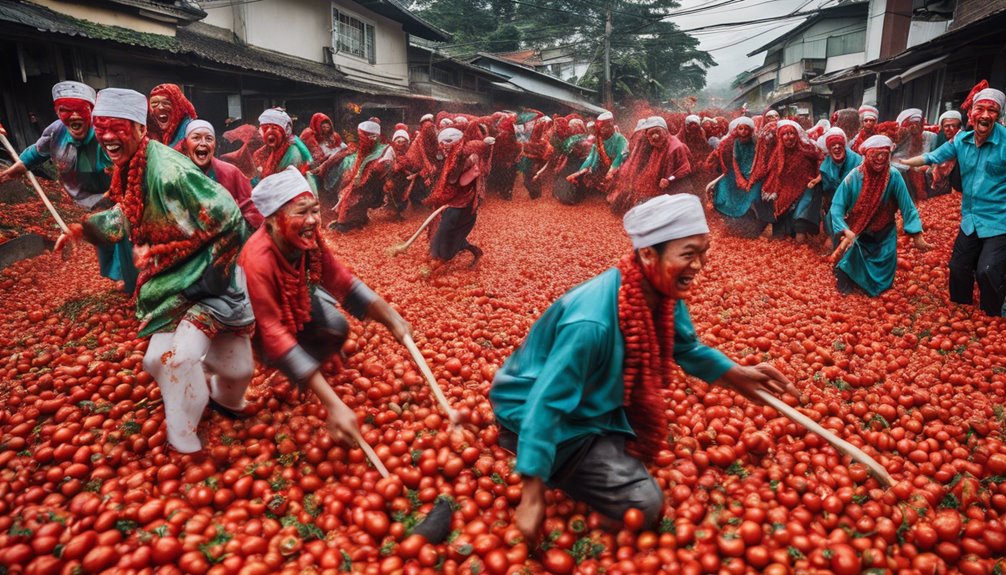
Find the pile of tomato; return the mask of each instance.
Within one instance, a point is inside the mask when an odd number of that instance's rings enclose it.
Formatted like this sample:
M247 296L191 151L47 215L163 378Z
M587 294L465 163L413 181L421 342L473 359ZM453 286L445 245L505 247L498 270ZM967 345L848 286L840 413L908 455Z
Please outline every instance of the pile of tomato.
M0 194L0 244L25 234L36 234L50 241L55 241L61 232L58 225L45 207L35 194L29 191L31 197L26 201L11 201ZM39 178L38 182L49 200L66 223L76 221L87 211L76 205L63 190L59 183L51 180ZM12 182L7 185L14 186L20 183L27 185L28 180L24 179L17 182Z
M713 250L689 304L700 338L743 363L772 362L800 388L802 412L878 459L897 481L889 490L821 440L772 410L680 374L667 394L671 445L650 468L667 497L664 518L652 529L630 510L620 529L603 529L596 513L552 491L541 542L523 541L512 520L522 490L511 456L499 447L487 393L495 371L521 341L536 318L563 292L614 264L630 245L618 220L599 199L574 208L520 194L512 203L489 198L470 239L487 253L473 271L465 253L446 267L431 269L423 240L396 258L386 250L411 234L423 216L410 212L404 223L379 213L364 230L327 238L335 253L410 320L425 358L466 425L453 431L406 351L378 324L354 322L342 366L324 367L335 389L358 414L365 437L392 474L383 480L358 448L336 444L324 431L322 408L268 368L258 367L248 394L251 418L234 421L208 411L200 427L202 454L182 456L167 448L159 391L141 364L147 341L140 340L128 298L99 276L91 248L83 247L71 261L47 254L0 271L0 565L9 573L507 573L938 573L993 574L1006 566L1006 452L1006 341L1001 320L947 301L946 266L959 215L959 196L943 196L919 206L933 251L919 254L901 237L895 287L877 298L840 294L819 247L727 237L713 220ZM436 546L409 532L440 497L455 506L451 536Z

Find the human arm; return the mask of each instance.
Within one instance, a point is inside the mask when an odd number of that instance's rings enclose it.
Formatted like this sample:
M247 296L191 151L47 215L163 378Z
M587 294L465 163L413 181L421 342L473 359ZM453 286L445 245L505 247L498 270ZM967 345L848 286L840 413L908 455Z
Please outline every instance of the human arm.
M956 139L946 142L934 151L910 158L898 160L900 163L909 167L920 167L925 165L938 164L957 158L957 154Z
M327 412L326 425L330 434L337 440L348 444L354 436L359 435L357 416L337 395L319 370L315 370L310 376L306 387L316 394Z
M747 366L735 365L713 383L731 389L753 402L765 405L764 401L755 393L760 390L767 391L775 395L780 395L787 393L800 398L800 392L786 377L773 366L767 363L761 363L754 366Z
M806 187L809 189L813 188L819 184L821 182L822 178L822 174L820 172L817 176L809 181L808 182Z
M0 171L0 184L5 183L19 177L27 172L27 166L21 161L19 160L5 170Z

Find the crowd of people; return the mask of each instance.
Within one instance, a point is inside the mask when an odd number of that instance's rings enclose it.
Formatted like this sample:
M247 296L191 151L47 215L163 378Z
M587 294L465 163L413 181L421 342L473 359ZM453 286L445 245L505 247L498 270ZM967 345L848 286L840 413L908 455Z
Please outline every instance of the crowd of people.
M640 461L657 451L664 422L652 399L675 363L708 382L720 382L755 400L755 389L796 392L789 382L771 366L743 367L698 342L684 303L692 281L704 264L710 238L705 212L716 210L727 233L803 243L829 243L838 290L878 294L892 286L896 267L896 212L917 249L928 250L916 202L955 190L962 194L962 222L950 263L950 300L970 305L976 278L984 313L1001 316L1006 287L1006 129L999 122L1006 95L982 83L962 105L971 128L964 130L962 113L948 111L930 126L919 109L906 109L892 122L880 122L876 107L842 110L814 126L770 112L733 118L651 112L638 119L626 138L610 111L593 118L504 111L485 116L442 112L385 130L378 118L366 119L344 140L328 115L316 113L298 137L291 117L281 108L263 110L256 129L246 125L223 134L233 150L218 155L216 131L172 83L155 87L148 96L126 89L95 90L79 82L59 82L52 91L57 119L0 177L4 182L52 158L67 194L91 213L60 238L57 248L83 239L98 246L101 275L121 282L134 299L143 337L150 337L143 368L156 379L164 399L168 441L180 453L202 449L196 430L206 406L240 417L255 355L322 399L332 434L357 437L356 419L323 377L320 366L337 355L350 329L342 312L379 321L402 343L412 334L409 323L332 255L321 233L324 223L341 234L367 226L372 210L385 209L401 218L408 208L436 210L428 253L440 265L468 251L475 266L483 251L467 240L486 197L512 199L519 174L530 199L551 196L565 205L603 197L623 219L634 248L617 267L572 290L548 310L497 376L490 396L502 427L501 444L517 453L517 469L526 479L517 521L530 534L543 519L543 485L558 485L616 519L628 504L655 518L663 498ZM600 474L593 463L602 461L612 470Z

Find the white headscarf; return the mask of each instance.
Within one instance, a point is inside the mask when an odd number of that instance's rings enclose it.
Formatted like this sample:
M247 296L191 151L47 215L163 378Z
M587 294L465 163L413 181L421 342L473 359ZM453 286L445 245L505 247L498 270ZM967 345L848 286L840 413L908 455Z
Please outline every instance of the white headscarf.
M685 122L686 125L690 123L699 124L701 123L699 116L692 114L687 116L686 115Z
M54 85L52 89L52 97L54 101L64 98L73 98L87 101L93 106L96 101L96 94L94 89L87 85L79 82L71 81L63 81Z
M654 115L643 119L637 125L637 129L645 131L657 127L667 130L667 126L666 121L663 117Z
M407 140L411 140L409 133L405 130L400 130L395 131L392 137L392 141L396 140L401 137Z
M861 119L869 118L871 117L874 119L879 119L879 112L877 108L871 105L863 104L858 110Z
M885 148L889 150L893 148L894 144L890 138L884 135L877 134L866 139L859 147L860 150L865 150L873 148Z
M437 137L439 143L450 144L454 144L461 140L464 134L457 128L447 128L440 131Z
M262 112L258 119L260 127L264 125L271 124L281 126L288 135L292 134L292 121L289 115L283 110L279 108L270 108Z
M185 135L186 139L190 134L199 129L205 129L209 131L211 135L215 136L215 131L213 126L208 121L200 119L193 120L186 126Z
M613 121L613 113L609 111L605 111L597 116L597 121Z
M755 125L754 120L746 116L739 116L730 122L729 127L729 133L732 133L738 126L743 125L749 126L753 130L755 129Z
M92 117L109 117L129 120L146 127L147 117L147 98L142 94L131 89L111 88L106 88L97 93L95 106L92 112Z
M632 242L634 248L639 249L664 242L709 232L702 204L698 197L691 194L682 194L668 195L664 194L655 197L629 210L623 217L623 225Z
M992 88L987 88L978 92L973 99L973 103L976 103L982 100L989 100L997 103L1001 110L1006 104L1006 94L999 90Z
M380 135L381 131L381 127L378 123L368 120L358 124L358 130L372 135Z
M923 121L923 113L921 109L915 108L910 108L905 110L904 110L897 116L896 123L900 126L907 121L914 120Z
M955 120L962 123L962 116L960 112L955 110L950 110L943 113L939 118L937 124L940 125L946 120Z
M271 216L283 207L286 203L304 193L312 191L310 185L298 169L294 166L289 166L284 170L263 178L251 192L251 200L260 213L265 217Z

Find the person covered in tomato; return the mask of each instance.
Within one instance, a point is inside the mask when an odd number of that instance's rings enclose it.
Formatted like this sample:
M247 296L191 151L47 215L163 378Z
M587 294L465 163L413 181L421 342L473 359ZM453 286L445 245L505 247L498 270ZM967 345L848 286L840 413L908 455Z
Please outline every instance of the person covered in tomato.
M798 243L804 242L808 236L819 233L821 198L816 186L822 154L817 145L805 136L803 128L793 120L780 120L774 124L774 138L766 150L764 161L759 161L752 177L755 181L762 181L762 197L765 208L760 215L763 222L772 224L773 238L794 237ZM772 128L763 129L763 137Z
M334 257L320 233L321 207L307 180L292 166L281 172L265 178L252 190L252 199L266 222L249 238L237 260L247 279L248 290L257 325L253 343L266 362L279 368L290 380L302 389L310 389L319 397L328 414L328 429L336 437L353 437L358 433L356 416L335 393L322 372L321 366L332 357L338 355L349 332L349 324L337 307L360 319L371 318L385 325L400 342L411 333L411 327L390 305L353 274Z
M932 167L931 172L932 178L930 195L935 197L949 193L953 190L960 190L962 186L960 168L955 158ZM959 111L950 110L943 113L938 120L939 130L935 146L937 148L947 142L952 141L961 130L962 126L962 117Z
M730 122L728 134L705 162L710 171L718 170L722 175L714 184L713 197L713 206L723 217L728 231L732 234L744 237L757 237L764 225L759 225L754 205L761 202L761 181L752 181L751 177L754 166L756 149L755 124L751 118L741 116Z
M577 117L569 119L567 133L557 144L556 149L559 159L555 169L557 178L553 186L553 196L562 203L571 206L581 200L574 192L574 185L566 179L580 166L589 154L594 142L587 136L586 127L582 119ZM498 150L494 155L494 163L493 168L495 171L495 159L498 155ZM501 144L498 138L495 147Z
M623 221L634 248L614 267L569 291L549 307L533 326L525 340L496 373L489 395L500 431L499 445L516 454L515 470L523 476L522 498L515 514L516 526L533 542L545 515L545 486L557 488L617 522L630 507L642 510L648 527L653 528L662 512L665 497L645 465L667 447L668 423L661 393L687 384L680 372L733 389L756 401L755 390L797 394L796 389L781 373L767 363L752 367L741 366L698 340L687 306L695 277L705 265L710 243L709 231L700 200L692 194L660 195L626 212Z
M864 158L849 148L845 132L841 128L833 127L826 132L823 137L828 154L821 165L819 174L822 194L823 220L823 226L825 233L833 242L833 248L837 247L841 238L836 235L838 231L834 227L830 211L831 202L837 189L851 171L862 164Z
M334 129L331 119L321 112L313 114L308 127L301 132L300 139L311 153L313 164L318 165L337 152L345 147L340 136Z
M616 130L613 115L609 110L598 115L593 127L594 143L589 153L577 171L566 177L567 181L573 184L573 191L570 198L575 203L579 203L589 195L599 193L606 196L619 169L628 158L629 150L628 140Z
M187 124L197 118L196 112L191 102L187 99L179 86L175 84L167 83L158 85L150 91L148 118L151 138L173 148L184 139Z
M89 210L104 210L111 206L111 201L105 197L111 180L108 172L111 162L97 140L92 123L92 113L95 102L95 92L89 85L65 80L54 85L51 91L58 119L46 127L38 141L24 150L14 164L0 173L0 183L6 182L42 165L48 159L55 165L60 184L76 204ZM132 246L127 237L114 244L96 246L100 275L115 281L123 281L124 292L131 294L135 291L137 272L132 260Z
M185 139L179 143L178 149L184 154L212 180L222 185L231 195L239 207L246 221L251 227L256 229L261 226L263 219L251 200L251 187L250 182L238 167L219 159L215 156L217 143L214 127L206 120L194 120L187 125Z
M251 179L251 185L256 185L261 179L284 170L289 166L295 166L305 174L313 158L307 147L293 132L293 122L289 115L282 108L271 108L264 111L259 117L259 128L264 144L254 152L253 157L256 172L256 176ZM314 175L308 175L307 178L313 189L317 190Z
M885 135L875 135L861 144L860 149L866 156L861 165L850 173L841 183L835 193L830 210L831 217L836 233L843 238L834 256L840 258L834 270L838 291L849 294L856 285L869 295L875 297L892 286L897 265L897 230L894 213L901 211L904 232L913 238L914 246L922 252L930 248L922 236L923 228L917 211L900 172L890 165L893 141Z
M409 153L412 146L410 135L406 129L398 129L392 136L391 147L394 154L390 171L384 185L384 189L388 205L394 208L399 217L408 206L412 193L415 189L423 168L422 159L419 153Z
M555 126L551 117L546 115L540 117L535 120L529 140L522 147L523 160L519 162L525 186L531 199L536 199L544 195L552 196L552 185L555 173L554 167L555 161L555 149L551 142Z
M931 176L927 173L929 169L924 166L909 168L900 163L901 160L917 156L934 150L937 137L935 133L924 130L924 118L922 110L917 108L910 108L901 112L897 118L896 123L898 127L897 131L896 146L892 154L895 167L899 169L914 200L920 201L929 197L929 191Z
M988 87L984 80L975 89L961 108L968 110L968 120L973 129L962 133L932 152L902 162L909 166L933 165L956 159L961 169L962 185L961 222L949 262L949 288L951 302L972 305L974 284L977 279L980 293L980 308L989 316L1003 315L1003 304L1006 299L1006 127L998 123L1006 98L1002 91Z
M223 187L211 180L185 156L146 136L147 98L133 90L109 88L98 93L94 114L95 135L114 165L108 196L117 204L108 210L92 214L57 241L57 245L82 238L94 244L112 244L128 237L134 246L134 256L139 272L135 302L137 317L140 321L139 338L150 337L142 367L155 378L164 401L168 443L182 454L201 450L201 442L195 430L210 399L224 409L238 412L244 408L244 392L254 372L249 334L255 325L242 274L234 266L248 230L235 201Z
M364 226L369 222L368 210L381 207L384 201L384 182L392 167L394 152L392 148L381 141L381 125L370 120L359 123L357 130L358 142L356 152L346 157L343 161L341 168L343 174L338 203L338 219L329 226L342 234Z
M860 129L850 147L853 151L858 153L860 145L869 138L877 133L877 126L879 119L879 112L877 108L871 105L864 104L858 109L860 121Z
M634 206L660 194L691 193L691 184L689 180L692 170L689 160L688 148L668 131L665 119L660 116L651 116L641 120L637 127L637 132L643 136L631 151L628 159L620 171L620 176L615 184L613 192L607 198L613 212L621 214Z

